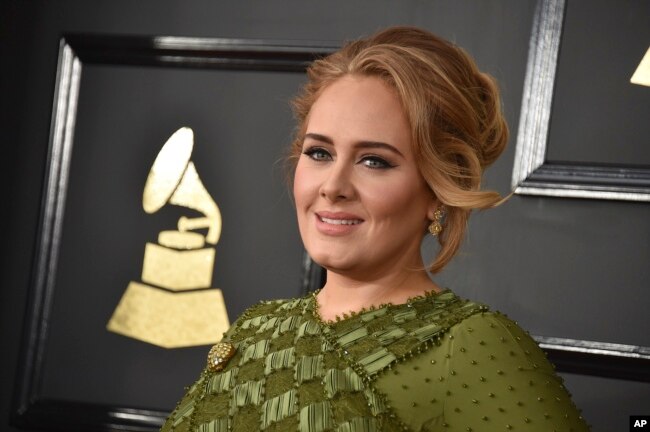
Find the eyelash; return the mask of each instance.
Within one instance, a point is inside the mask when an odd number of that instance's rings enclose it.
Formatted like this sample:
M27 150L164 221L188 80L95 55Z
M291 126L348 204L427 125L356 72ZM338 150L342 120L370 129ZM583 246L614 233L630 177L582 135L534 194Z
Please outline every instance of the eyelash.
M322 148L318 147L312 147L307 149L303 150L303 153L313 160L319 162L325 161L327 159L321 158L317 158L316 155L320 153L328 156L325 156L331 159L331 157L330 153L326 150Z
M311 159L317 162L323 162L327 160L331 160L331 155L326 149L319 147L312 147L303 151L303 154L307 155ZM367 161L380 164L380 166L372 166L364 164L367 168L375 170L379 170L393 168L394 166L384 159L378 156L372 155L366 155L362 157L361 162ZM321 154L325 154L328 159L322 158L317 158L316 155L320 153Z

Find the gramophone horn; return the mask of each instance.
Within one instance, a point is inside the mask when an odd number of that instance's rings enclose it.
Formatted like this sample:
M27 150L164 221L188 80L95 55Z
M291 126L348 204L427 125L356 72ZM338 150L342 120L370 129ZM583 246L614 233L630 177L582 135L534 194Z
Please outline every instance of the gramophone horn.
M167 141L157 156L149 173L145 186L143 196L143 208L148 213L154 213L167 203L193 209L203 213L206 217L194 218L181 217L178 226L180 231L208 228L206 243L217 244L221 231L221 215L218 207L202 183L190 158L193 147L193 132L191 128L183 127L176 131Z
M167 203L169 199L178 186L187 167L193 148L193 132L191 128L184 127L177 130L167 141L156 158L149 173L145 186L143 196L143 204L144 210L148 213L154 213Z

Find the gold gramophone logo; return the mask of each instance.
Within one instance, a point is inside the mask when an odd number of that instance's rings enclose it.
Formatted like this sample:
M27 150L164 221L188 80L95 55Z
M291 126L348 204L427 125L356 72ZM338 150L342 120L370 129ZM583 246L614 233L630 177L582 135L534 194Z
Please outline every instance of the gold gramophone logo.
M193 209L201 213L202 217L180 217L176 230L159 232L158 243L146 243L141 278L142 282L131 281L107 325L108 330L162 347L173 348L212 344L217 342L229 325L226 308L221 290L211 287L216 245L220 237L222 223L220 210L200 180L194 164L190 159L193 148L193 132L190 128L184 127L176 131L168 140L160 151L149 173L143 193L143 208L148 213L154 213L167 204ZM207 235L195 231L207 229Z
M641 61L630 80L631 83L646 86L650 86L650 47L649 47Z

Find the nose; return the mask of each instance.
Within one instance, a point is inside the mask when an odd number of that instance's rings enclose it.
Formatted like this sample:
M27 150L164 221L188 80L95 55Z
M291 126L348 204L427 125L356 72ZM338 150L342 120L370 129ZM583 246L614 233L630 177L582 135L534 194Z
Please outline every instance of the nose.
M339 158L339 160L331 164L327 174L322 183L319 191L320 196L331 202L336 202L351 199L354 195L354 189L352 177L352 168L343 163Z

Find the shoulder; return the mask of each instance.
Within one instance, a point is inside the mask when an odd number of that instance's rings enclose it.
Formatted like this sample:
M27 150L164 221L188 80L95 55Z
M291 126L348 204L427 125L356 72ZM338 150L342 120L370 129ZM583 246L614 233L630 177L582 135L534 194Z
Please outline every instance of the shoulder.
M513 429L524 428L528 430L565 430L568 425L581 432L588 429L551 363L534 339L514 321L503 314L485 309L455 321L435 344L394 367L394 373L380 377L377 384L400 415L409 419L415 430L436 430L445 426L451 430L484 430L496 424L510 425ZM427 409L421 410L423 400Z
M462 298L458 296L450 290L445 290L439 293L428 294L420 298L412 303L420 325L425 326L435 323L440 326L441 333L445 333L455 326L462 325L464 321L475 315L488 312L490 307L482 303Z
M288 305L301 300L302 299L285 299L263 300L247 308L238 318L235 322L242 322L257 317L275 313L276 312L281 309L286 309Z
M451 328L448 337L453 341L451 349L464 354L471 347L476 355L481 355L488 359L498 354L505 355L502 359L521 356L519 363L525 363L534 368L541 367L534 360L545 360L545 355L530 334L519 326L517 322L497 311L485 311L466 318Z
M224 334L224 338L229 339L239 332L248 330L257 329L262 325L272 320L274 322L292 315L303 313L305 308L308 303L309 296L289 299L263 300L247 308L232 324L228 331Z
M530 430L565 430L569 426L578 432L589 429L574 405L561 377L555 373L555 369L533 338L514 321L499 312L486 312L469 317L450 330L444 349L449 359L445 377L447 392L451 395L444 410L447 423L477 428L486 423L484 418L499 419L515 428L526 427ZM464 398L469 390L472 398Z
M439 313L429 314L434 322L445 323L445 332L438 336L439 343L436 351L446 351L447 357L457 356L478 362L479 358L490 360L499 356L500 364L515 362L520 367L549 369L552 374L552 367L546 359L546 355L527 331L521 328L518 323L499 311L493 311L485 304L461 298L449 291L439 295L439 301L435 302L433 312L437 309Z

